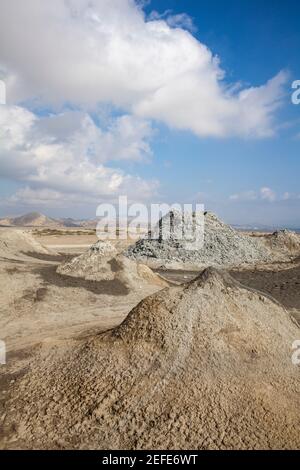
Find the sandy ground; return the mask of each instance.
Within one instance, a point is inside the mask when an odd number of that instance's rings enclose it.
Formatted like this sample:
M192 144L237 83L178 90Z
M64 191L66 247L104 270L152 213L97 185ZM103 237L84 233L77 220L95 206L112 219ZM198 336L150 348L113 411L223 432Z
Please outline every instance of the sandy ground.
M128 292L122 284L90 281L56 274L57 266L84 251L97 240L95 234L89 234L90 230L83 231L71 230L60 231L39 229L34 231L35 237L49 251L44 253L21 248L20 252L0 255L0 339L6 343L7 365L0 365L0 430L6 414L5 409L6 397L9 389L13 388L15 378L21 376L35 360L37 350L56 343L67 344L77 338L81 339L113 328L120 324L128 314L144 297L157 291L159 287L151 285L144 287L142 291ZM118 250L123 250L124 241L116 243ZM32 233L27 228L25 233ZM12 229L12 236L14 231L22 229Z
M96 235L85 234L91 230L79 231L73 229L60 231L59 236L56 231L41 229L34 231L37 240L43 243L45 247L50 249L49 253L38 253L34 251L21 252L20 256L0 257L0 338L6 342L7 351L14 351L36 343L52 336L65 338L92 328L101 331L111 328L119 324L133 307L143 298L156 290L152 286L140 293L126 293L121 286L90 281L58 275L56 271L58 265L83 251L97 240ZM56 253L54 246L61 246L61 251ZM118 249L122 249L122 242L118 242ZM78 250L79 245L82 249Z
M75 229L38 229L34 230L34 235L43 245L52 250L64 253L69 253L75 255L83 252L89 248L93 244L97 242L97 238L96 231L91 229Z
M33 230L33 234L39 242L50 249L61 252L75 254L84 252L92 245L97 242L99 238L97 237L96 230L92 229L77 228L63 229L49 229L42 228ZM114 240L113 242L119 252L135 241L130 241L126 240Z
M0 442L1 440L1 424L5 419L5 406L7 393L14 385L15 378L21 376L35 360L37 350L57 342L67 344L69 340L88 337L113 328L120 324L128 314L144 297L157 291L158 287L150 285L139 292L127 292L122 285L89 281L56 274L57 266L79 253L84 251L97 240L96 236L83 233L79 234L72 230L70 235L67 230L63 233L36 237L46 248L50 249L48 253L40 253L33 251L23 251L19 253L0 257L0 340L5 341L7 354L6 365L0 365ZM55 251L55 244L61 248L59 253Z
M6 379L6 415L3 426L2 444L4 448L43 449L282 449L300 448L299 424L299 370L291 362L291 345L300 330L281 305L240 284L226 273L209 268L193 282L163 290L145 299L132 311L121 325L113 330L82 339L42 343L35 351L35 359L26 371L24 356L19 358L23 363L23 370L15 369Z
M49 253L23 252L21 256L0 257L0 339L6 341L7 353L7 365L0 365L0 448L19 448L13 439L9 442L3 427L7 413L6 407L7 399L14 390L16 382L43 357L46 362L49 354L54 356L56 350L61 354L70 347L75 347L77 343L118 326L141 300L158 290L158 287L150 286L139 292L125 292L120 285L106 284L63 276L56 273L57 265L84 251L98 240L92 230L82 230L46 231L38 229L35 233L35 238L48 249ZM245 285L264 292L278 300L300 323L300 259L290 263L265 267L261 265L255 269L234 270L233 276ZM197 272L180 270L174 271L160 270L159 274L171 281L182 284L196 277ZM126 247L126 242L122 241L117 244L118 251Z
M47 338L56 337L68 337L92 328L101 331L111 328L119 324L136 304L143 298L156 290L153 286L140 292L127 292L122 286L83 280L57 274L58 260L63 261L65 257L53 257L46 255L42 261L43 254L27 262L2 262L0 269L0 283L1 287L0 306L0 323L1 339L6 342L7 351L14 351L36 343Z

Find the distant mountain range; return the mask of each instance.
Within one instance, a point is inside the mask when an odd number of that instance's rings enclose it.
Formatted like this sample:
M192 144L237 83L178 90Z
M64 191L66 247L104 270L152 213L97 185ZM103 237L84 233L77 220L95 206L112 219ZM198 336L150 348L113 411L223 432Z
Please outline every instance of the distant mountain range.
M300 232L300 228L291 227L285 226L275 226L259 224L246 224L242 225L232 224L232 227L237 230L243 231L264 232L273 232L278 230L287 229L291 231L297 232L299 233Z
M7 217L0 219L0 226L23 227L37 227L60 228L70 228L74 227L92 229L97 227L97 220L95 219L78 220L71 218L51 218L39 212L31 212L24 215L15 217ZM283 228L288 228L290 227L283 227L267 226L260 224L248 224L240 225L234 224L231 226L237 230L246 231L271 232ZM290 228L290 230L300 232L300 229Z
M74 227L95 228L96 226L96 220L77 220L70 218L66 218L56 219L48 217L45 215L38 212L32 212L30 213L16 217L8 217L0 219L0 226L25 227L35 227L64 228L62 227L69 228Z
M275 231L277 228L275 226L271 226L260 224L232 224L232 227L237 230L246 231L257 231L261 232L268 231Z

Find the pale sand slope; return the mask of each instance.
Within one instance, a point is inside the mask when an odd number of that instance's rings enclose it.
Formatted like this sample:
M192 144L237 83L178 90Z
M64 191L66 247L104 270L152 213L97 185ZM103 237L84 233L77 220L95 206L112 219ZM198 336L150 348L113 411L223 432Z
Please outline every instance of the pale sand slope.
M9 259L13 258L24 259L24 255L33 252L44 254L48 254L51 252L37 241L28 231L11 229L0 229L0 259Z
M126 269L119 270L118 280L102 278L102 281L78 279L56 273L57 265L63 258L54 254L45 249L28 233L11 229L0 231L0 339L5 340L9 352L35 343L49 337L67 337L84 332L92 328L96 331L102 331L119 324L129 312L142 298L155 292L166 285L160 278L148 270L151 275L148 282L146 274L142 276L142 283L133 285L135 280L139 281L141 277L129 270L126 277ZM133 264L133 268L137 271L144 269ZM126 265L133 262L126 260Z
M85 340L44 345L22 378L17 379L6 406L6 417L3 428L3 447L12 448L183 449L239 449L300 448L299 417L300 397L299 368L293 365L291 359L291 345L299 336L299 329L280 305L258 293L241 286L228 275L209 268L195 280L185 285L165 289L143 300L117 329Z

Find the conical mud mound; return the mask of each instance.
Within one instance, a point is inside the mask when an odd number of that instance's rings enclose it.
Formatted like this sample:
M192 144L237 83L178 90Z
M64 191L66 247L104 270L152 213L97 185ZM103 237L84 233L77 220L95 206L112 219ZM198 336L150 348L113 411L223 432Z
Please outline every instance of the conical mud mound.
M171 213L172 229L169 239L153 239L152 234L148 234L146 238L140 240L134 245L130 247L125 254L129 257L147 262L151 265L177 263L184 263L202 266L214 265L218 267L265 261L270 259L271 253L266 246L259 240L238 232L228 225L219 220L217 216L207 211L204 216L204 243L195 243L194 248L188 243L184 239L180 239L180 235L182 226L182 213L174 211ZM161 219L158 226L164 226L166 219L171 219L169 214ZM186 222L188 231L192 221L187 216ZM201 230L200 226L195 225L195 230ZM157 235L155 229L153 234Z
M295 232L287 230L281 230L273 233L273 234L266 238L267 245L273 250L277 251L283 255L286 254L290 254L291 256L296 255L300 255L300 236L295 233Z
M49 251L44 247L29 233L25 231L12 229L0 229L0 257L9 258L23 255L32 253L49 254Z
M56 345L32 365L31 371L20 381L9 403L10 411L6 423L16 429L12 434L16 446L50 448L145 449L222 449L299 448L300 402L299 369L291 363L292 344L299 336L299 330L282 307L271 300L240 285L229 276L209 268L191 283L166 289L145 299L135 308L118 328L89 340L58 351Z
M162 278L152 272L150 268L136 263L121 255L117 255L117 249L109 242L99 241L88 250L88 251L66 263L58 267L57 271L59 274L95 281L115 281L122 284L128 290L132 290L141 289L147 283L164 287L168 285Z

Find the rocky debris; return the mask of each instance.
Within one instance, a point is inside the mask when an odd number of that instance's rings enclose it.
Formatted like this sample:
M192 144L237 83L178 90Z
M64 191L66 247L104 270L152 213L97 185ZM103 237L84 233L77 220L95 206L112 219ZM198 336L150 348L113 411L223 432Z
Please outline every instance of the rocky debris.
M129 290L141 289L147 283L154 284L163 287L168 286L167 282L154 273L146 266L140 265L122 255L118 255L115 247L109 241L99 241L86 252L68 262L61 265L57 268L57 273L73 277L81 278L92 281L117 281Z
M7 447L12 443L16 448L146 449L299 449L300 404L299 369L291 362L292 344L299 335L299 328L293 323L283 307L259 293L248 289L232 279L228 274L209 268L193 281L187 284L163 290L147 298L134 308L123 323L115 329L87 340L75 341L71 344L54 344L50 350L44 348L27 373L16 383L7 405L5 431L10 430Z
M172 212L170 236L166 238L157 235L165 220L170 219L170 214L160 220L158 227L154 232L149 234L127 250L125 254L131 258L156 264L167 265L172 262L183 263L187 263L199 266L207 266L211 265L218 266L231 266L246 263L264 262L270 259L271 254L267 247L259 240L238 232L228 225L219 220L217 216L210 212L204 213L204 240L203 244L201 233L197 236L194 243L188 242L184 238L180 237L182 230L190 234L192 221L190 216L182 225L182 213L175 211ZM195 228L196 232L202 230L202 225L196 223ZM168 227L170 227L170 221Z

